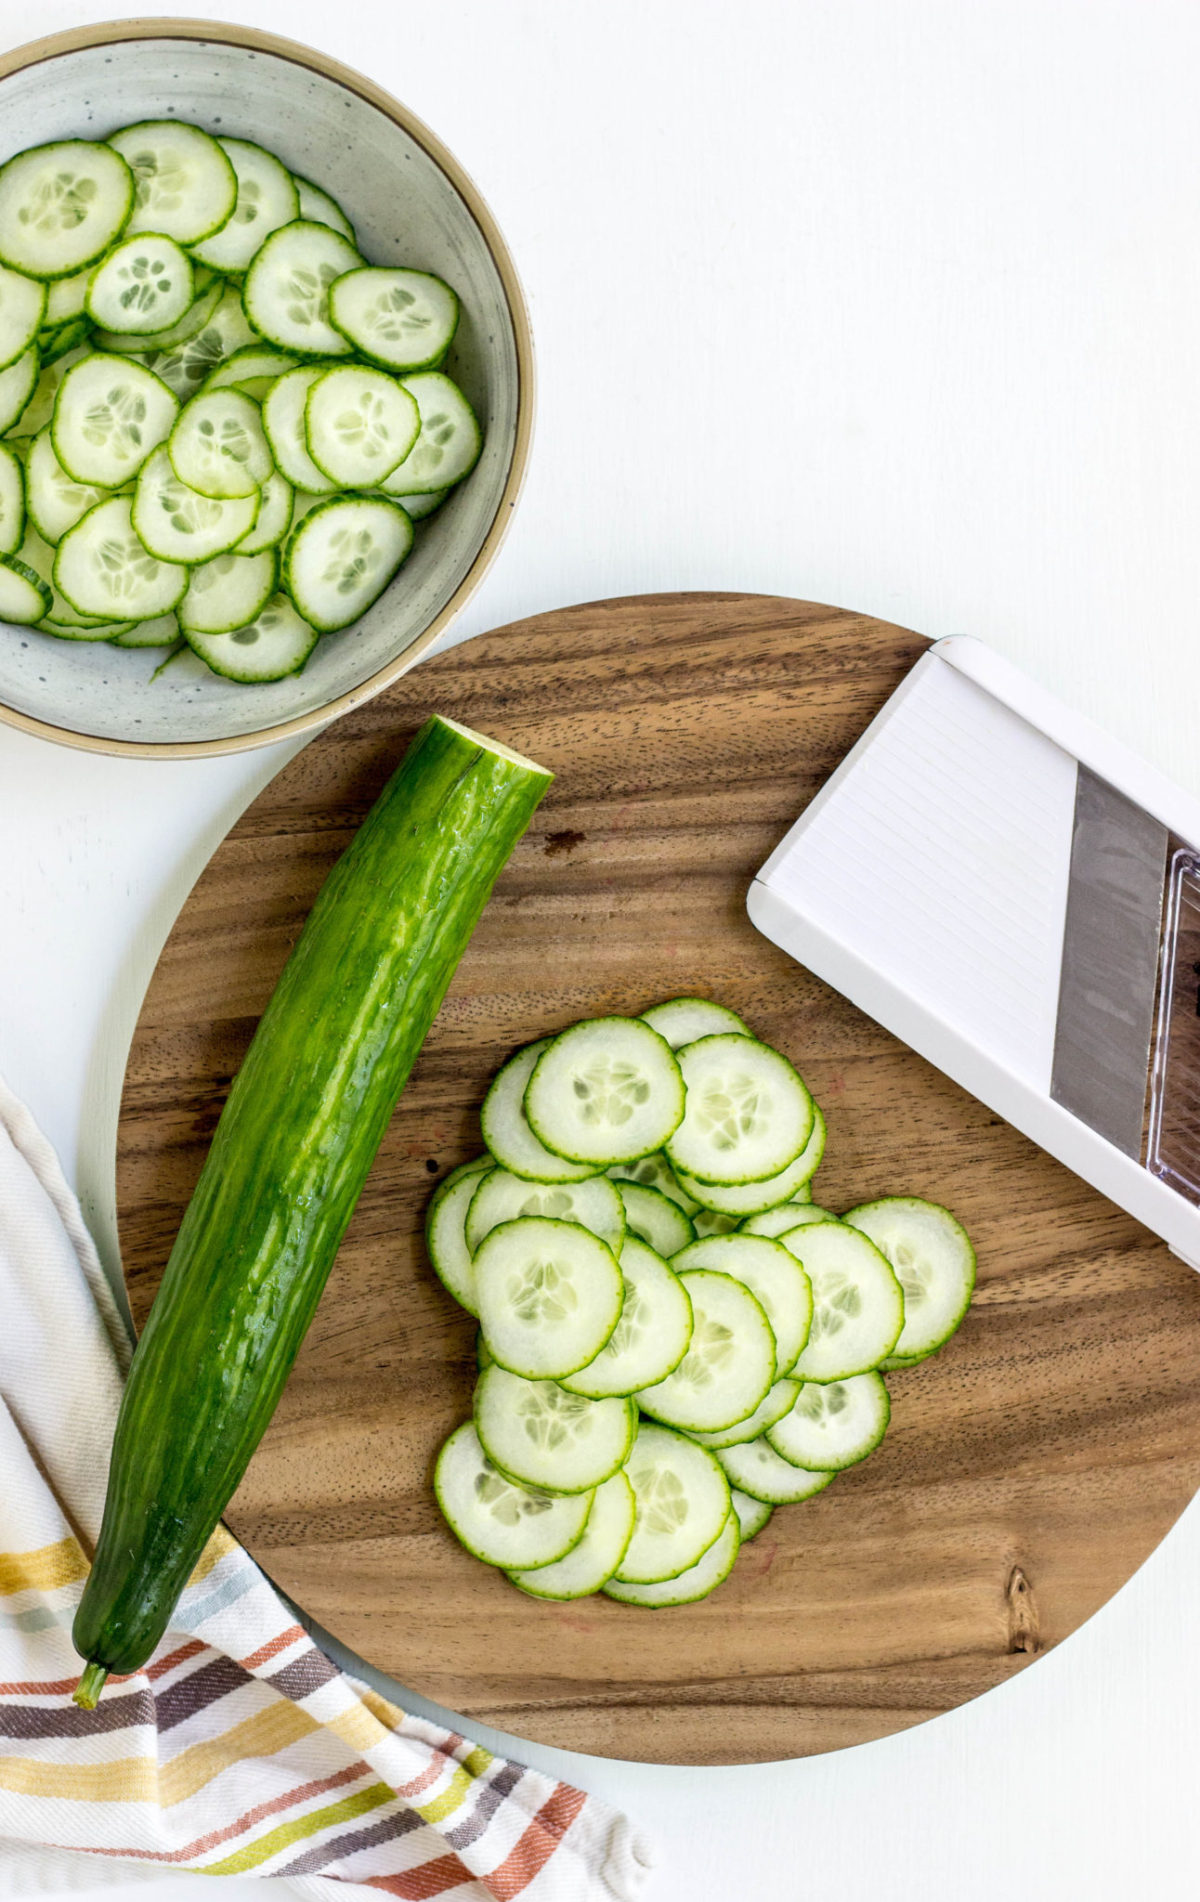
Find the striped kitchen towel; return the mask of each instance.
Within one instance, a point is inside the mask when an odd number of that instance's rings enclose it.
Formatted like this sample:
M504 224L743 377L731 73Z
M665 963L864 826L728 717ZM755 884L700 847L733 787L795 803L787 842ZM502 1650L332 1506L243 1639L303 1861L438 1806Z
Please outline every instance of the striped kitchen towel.
M9 1880L0 1839L0 1891L26 1886L30 1844L91 1853L93 1870L128 1879L130 1859L148 1867L287 1878L298 1895L342 1899L355 1883L397 1898L509 1902L634 1902L646 1880L649 1852L625 1818L567 1784L497 1757L459 1735L405 1713L330 1662L294 1620L256 1565L223 1528L213 1537L178 1606L172 1629L145 1670L110 1681L95 1712L80 1711L70 1700L80 1667L69 1631L101 1518L107 1457L130 1347L77 1204L50 1148L25 1110L0 1083L0 1773L0 1837L13 1846Z

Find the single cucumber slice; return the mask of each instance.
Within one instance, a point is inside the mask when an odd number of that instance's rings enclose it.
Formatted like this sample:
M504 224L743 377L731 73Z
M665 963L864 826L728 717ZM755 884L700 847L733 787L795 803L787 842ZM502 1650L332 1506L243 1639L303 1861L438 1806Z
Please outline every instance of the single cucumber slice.
M306 431L306 404L309 391L325 372L325 365L301 366L282 375L264 400L262 412L264 428L277 465L292 485L302 493L320 496L333 494L338 486L319 469L309 454Z
M765 1432L771 1447L793 1466L813 1471L840 1471L865 1459L882 1442L890 1417L890 1399L884 1382L878 1372L870 1371L843 1381L827 1383L804 1382L793 1408Z
M762 1305L741 1282L706 1270L695 1270L678 1276L692 1303L693 1331L687 1354L664 1380L637 1393L638 1404L651 1417L682 1430L718 1431L748 1417L765 1398L776 1379L775 1341Z
M191 246L194 256L219 272L245 272L272 232L294 220L298 213L298 196L290 175L278 159L258 145L238 138L220 138L217 142L236 174L236 198L233 210L213 234Z
M46 318L48 297L46 284L0 265L0 369L7 368L26 352L37 336Z
M143 336L174 327L191 310L194 300L192 262L172 237L154 231L126 237L108 253L94 269L87 289L86 310L92 322L118 334Z
M465 1220L480 1181L492 1167L491 1157L487 1156L452 1173L435 1189L426 1214L425 1235L427 1251L436 1274L452 1297L470 1313L477 1317L479 1309L472 1254L465 1240Z
M523 1102L525 1090L536 1063L550 1040L545 1038L518 1051L497 1073L484 1099L481 1111L483 1138L489 1150L506 1170L533 1182L556 1183L579 1181L599 1173L592 1166L571 1163L547 1150L534 1135L525 1116Z
M25 530L26 499L25 495L26 477L19 457L9 446L0 444L0 555L13 555L19 550Z
M20 625L35 625L46 616L51 605L51 591L31 567L14 554L0 558L0 621Z
M215 673L247 685L272 681L300 673L320 636L298 613L286 595L276 592L249 624L225 634L208 634L192 629L187 636L189 647Z
M692 1338L693 1318L690 1298L681 1281L659 1255L635 1237L627 1234L619 1255L624 1297L620 1318L607 1343L591 1362L561 1382L569 1391L593 1398L632 1394L665 1378L682 1361Z
M812 1284L814 1309L809 1341L791 1371L801 1380L835 1381L873 1369L894 1350L905 1319L902 1289L883 1254L865 1235L841 1222L813 1223L791 1230L779 1240L802 1263Z
M590 1492L621 1469L631 1449L637 1425L637 1410L626 1398L591 1399L568 1392L552 1380L527 1380L495 1364L482 1371L475 1390L474 1413L476 1428L486 1455L505 1475L529 1486L564 1494Z
M293 181L297 191L300 218L307 221L323 224L338 232L353 244L357 243L354 227L338 201L310 180L298 174L293 174Z
M591 1494L555 1496L523 1487L501 1474L484 1453L473 1422L466 1422L451 1434L440 1451L434 1471L434 1490L441 1512L460 1543L483 1562L507 1569L533 1569L562 1559L583 1537L591 1504Z
M612 1016L580 1021L550 1041L537 1062L525 1091L525 1114L540 1142L569 1160L602 1168L653 1153L661 1148L684 1116L684 1090L679 1068L666 1041L641 1020Z
M697 1238L702 1238L734 1232L740 1226L736 1216L724 1214L701 1208L692 1218Z
M788 1168L802 1154L814 1124L812 1097L794 1068L782 1054L747 1036L724 1033L703 1038L679 1051L678 1060L687 1089L687 1110L678 1128L664 1145L673 1167L708 1183L733 1184L762 1181Z
M696 1238L692 1224L681 1208L658 1189L626 1180L616 1184L623 1203L628 1230L665 1259L670 1259Z
M775 1382L757 1409L744 1420L724 1430L709 1432L694 1432L690 1435L699 1443L715 1451L731 1446L745 1443L760 1437L790 1410L800 1392L802 1383L786 1376Z
M310 456L319 469L339 487L363 489L377 487L408 454L419 432L420 418L415 401L395 380L380 371L348 364L324 372L309 388L305 408L305 434Z
M432 490L443 491L466 478L479 458L483 439L478 420L460 389L444 374L431 371L403 378L400 386L416 403L419 416L419 434L404 459L382 483L384 492L404 499L411 495L423 495Z
M16 437L30 437L49 420L58 386L69 364L66 358L60 359L41 372L39 354L32 346L7 368L0 372L0 432ZM46 412L38 421L36 413L43 408Z
M958 1328L970 1304L976 1277L976 1253L964 1228L946 1208L918 1198L891 1197L860 1205L843 1216L845 1222L865 1234L886 1257L900 1283L904 1298L904 1325L892 1355L909 1363L928 1356L942 1346Z
M123 158L105 144L81 140L66 140L27 149L0 167L0 263L37 278L50 279L72 276L107 250L126 224L133 198L133 177Z
M226 292L224 280L206 271L204 267L197 267L193 273L194 293L193 300L181 318L174 324L149 334L131 334L101 329L96 331L94 341L98 349L118 354L150 352L152 358L159 353L171 354L176 346L190 340L203 330L215 313ZM186 389L175 393L185 395L191 393ZM202 286L199 280L202 275L207 280Z
M183 402L196 393L222 362L255 341L255 334L245 318L240 293L217 278L217 301L198 329L178 338L155 355L152 365L154 371Z
M254 622L276 591L278 558L274 548L255 555L221 554L192 568L188 588L178 606L178 617L184 634L225 635L241 630Z
M137 622L123 631L112 635L113 644L125 648L158 648L174 646L180 638L180 633L177 616L172 612L154 618Z
M411 520L415 523L431 515L444 502L449 491L445 489L439 491L417 495L404 495L403 505Z
M618 1255L625 1235L624 1206L615 1185L604 1176L594 1176L574 1184L550 1185L534 1184L503 1169L496 1169L479 1179L465 1222L466 1246L473 1255L496 1226L532 1214L575 1223L589 1230Z
M453 338L459 319L459 302L454 292L440 279L427 273L405 269L363 266L347 267L329 292L329 317L335 328L367 359L393 371L419 371L440 362Z
M50 430L48 426L33 439L29 449L25 473L26 501L30 519L46 542L54 544L92 508L108 497L108 490L96 484L76 482L62 467L55 454Z
M762 1502L773 1506L800 1503L824 1490L836 1476L836 1472L815 1472L795 1467L783 1459L764 1437L748 1443L736 1445L715 1453L731 1486Z
M716 1456L674 1431L658 1425L642 1423L625 1468L637 1501L634 1533L615 1576L624 1584L649 1584L677 1577L697 1563L721 1534L730 1512L729 1487Z
M236 545L238 553L248 555L278 546L287 534L293 517L294 494L292 486L276 469L261 487L261 505L252 526Z
M132 526L130 497L116 496L96 506L62 537L54 563L53 575L56 588L80 614L106 618L150 619L177 607L188 584L188 570L181 565L159 561L147 552Z
M695 1602L707 1597L728 1577L736 1561L740 1545L740 1526L737 1514L732 1507L721 1533L697 1563L676 1577L662 1582L640 1585L627 1583L614 1576L603 1588L606 1595L622 1603L645 1608L663 1608Z
M196 125L172 119L134 123L109 135L108 142L127 163L133 175L134 197L127 232L164 232L181 245L193 245L219 232L234 212L239 184L233 165L219 143Z
M246 276L243 299L247 317L258 332L279 347L311 356L348 356L351 344L330 319L330 293L333 282L363 263L353 244L323 223L297 219L274 233L262 246Z
M679 1179L686 1192L712 1211L741 1217L766 1210L797 1197L803 1192L820 1163L825 1148L826 1128L824 1116L814 1100L812 1132L801 1154L779 1174L758 1182L733 1185L717 1185L703 1182L684 1171L679 1171Z
M664 1153L657 1152L628 1164L616 1164L605 1172L615 1180L629 1180L657 1190L671 1200L691 1219L700 1207L682 1188Z
M166 445L160 445L145 462L138 478L132 513L133 526L148 551L160 559L193 564L205 563L240 544L253 529L260 509L260 495L257 489L248 497L222 500L202 495L180 480L171 463Z
M597 1487L582 1539L563 1560L530 1571L512 1570L507 1574L513 1584L532 1596L553 1600L567 1601L594 1594L608 1581L625 1556L634 1528L637 1500L623 1470Z
M747 1544L763 1530L773 1515L773 1507L766 1503L755 1499L735 1488L731 1488L731 1497L733 1508L738 1520L741 1545Z
M60 639L87 642L104 642L115 645L137 623L123 622L89 623L85 626L56 622L50 615L37 624L39 629Z
M47 617L54 625L54 631L97 628L113 620L111 615L83 614L62 596L54 582L54 567L57 550L42 538L32 521L27 517L24 536L17 552L21 560L28 565L51 592L51 604Z
M233 388L261 403L280 378L300 365L295 353L283 352L275 346L255 340L233 351L211 370L201 387L200 394L225 388Z
M54 280L46 284L46 300L44 314L40 322L45 325L59 325L84 314L87 288L93 267L89 266L69 277Z
M746 1218L739 1226L739 1232L777 1238L805 1224L819 1222L834 1222L839 1219L834 1213L817 1204L796 1199Z
M813 1312L813 1296L808 1277L794 1255L778 1241L736 1232L697 1239L671 1260L673 1269L682 1275L697 1268L728 1276L746 1286L765 1312L776 1343L776 1375L788 1374L809 1337Z
M255 496L274 468L270 448L262 428L260 408L247 397L231 388L199 394L185 405L168 436L167 449L171 464L180 481L203 495L219 499Z
M322 633L337 630L357 622L387 586L413 546L413 525L400 507L380 498L352 497L326 502L309 513L288 541L284 563L284 583L300 614Z
M619 1320L623 1299L623 1279L613 1252L596 1237L575 1224L542 1217L523 1217L492 1230L474 1257L480 1322L496 1362L530 1379L561 1379L573 1374L593 1360L611 1336Z
M703 998L683 996L670 999L641 1013L642 1018L661 1034L673 1049L677 1050L705 1036L716 1034L752 1035L743 1021L731 1009Z
M127 357L94 352L73 365L64 376L55 399L51 428L54 451L63 469L77 481L116 489L134 478L152 451L168 436L180 408L176 396L154 373Z

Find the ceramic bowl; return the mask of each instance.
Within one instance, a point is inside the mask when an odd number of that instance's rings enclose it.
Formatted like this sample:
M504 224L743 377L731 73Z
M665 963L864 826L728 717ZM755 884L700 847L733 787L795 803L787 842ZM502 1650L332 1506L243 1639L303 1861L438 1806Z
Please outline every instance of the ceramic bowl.
M532 348L523 296L507 248L485 204L456 161L419 121L371 81L298 44L227 24L143 20L63 33L0 59L0 158L56 137L100 137L127 121L178 115L218 134L252 137L334 194L348 209L369 262L414 264L444 277L460 294L463 314L446 369L462 384L483 423L486 447L474 472L419 529L414 551L394 582L356 626L321 639L301 676L274 683L240 687L186 664L150 678L163 654L67 641L0 623L0 718L27 731L90 750L139 755L195 756L249 748L313 729L376 693L421 658L466 604L495 554L519 491L528 452L533 406Z

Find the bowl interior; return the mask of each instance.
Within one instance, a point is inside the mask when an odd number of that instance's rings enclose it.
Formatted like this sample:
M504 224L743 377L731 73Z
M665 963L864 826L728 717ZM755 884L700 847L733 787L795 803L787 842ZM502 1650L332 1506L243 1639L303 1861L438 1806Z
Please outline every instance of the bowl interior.
M368 262L411 264L443 276L460 294L463 314L446 369L465 389L485 429L485 449L474 473L418 531L414 551L390 588L356 626L321 640L300 677L249 687L226 683L197 664L173 666L152 681L164 653L73 642L0 623L0 702L45 722L104 740L193 744L245 736L317 711L357 688L416 641L462 583L496 518L514 452L520 384L516 339L501 275L471 211L446 174L399 124L346 86L283 55L217 42L149 38L69 51L4 77L1 157L58 137L97 137L136 119L179 116L218 134L254 138L335 195L349 212Z

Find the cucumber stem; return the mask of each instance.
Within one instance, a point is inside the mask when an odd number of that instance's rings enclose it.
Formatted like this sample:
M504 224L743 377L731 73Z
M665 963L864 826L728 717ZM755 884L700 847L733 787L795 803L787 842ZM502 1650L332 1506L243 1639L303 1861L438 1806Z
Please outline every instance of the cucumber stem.
M90 1710L96 1708L105 1682L108 1675L108 1668L95 1661L89 1661L73 1694L73 1700L81 1709Z

